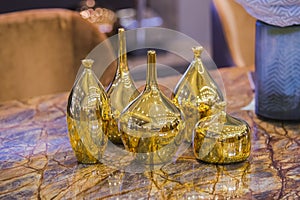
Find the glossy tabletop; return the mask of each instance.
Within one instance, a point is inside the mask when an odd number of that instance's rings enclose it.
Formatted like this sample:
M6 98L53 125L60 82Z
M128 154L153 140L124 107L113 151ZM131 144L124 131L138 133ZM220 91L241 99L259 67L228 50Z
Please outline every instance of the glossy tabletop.
M245 161L240 163L227 165L215 165L198 162L194 157L190 148L177 161L152 172L138 173L128 173L103 164L91 165L78 164L71 148L68 136L66 121L66 113L67 93L37 97L23 101L12 101L0 103L0 199L230 199L300 199L300 123L277 122L258 119L252 110L240 110L250 103L254 96L247 77L248 68L227 68L220 70L225 84L228 107L228 112L247 121L252 129L252 145L251 156Z

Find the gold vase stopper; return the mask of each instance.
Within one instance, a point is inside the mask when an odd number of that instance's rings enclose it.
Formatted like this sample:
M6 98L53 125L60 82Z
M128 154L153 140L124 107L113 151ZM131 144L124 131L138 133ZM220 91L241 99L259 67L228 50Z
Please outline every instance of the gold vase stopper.
M146 165L158 165L170 162L174 159L176 159L176 153L180 144L181 144L185 128L184 116L178 107L162 93L158 86L156 66L156 55L155 51L148 51L147 72L145 89L142 92L122 113L119 120L119 129L121 133L124 144L127 150L133 153L136 157L136 161Z
M127 58L126 43L126 39L125 30L122 28L120 28L118 34L119 41L118 54L118 61L117 70L114 79L112 83L108 89L107 93L109 101L112 111L112 119L109 125L108 136L109 140L115 144L122 144L121 135L118 129L117 122L121 113L126 106L139 95L139 93L135 86L128 67Z
M89 164L96 163L100 161L104 153L107 143L107 138L106 134L107 130L107 126L110 119L110 109L105 91L103 87L92 70L93 60L91 59L81 60L84 67L84 70L75 83L69 95L67 107L67 120L69 137L72 148L78 161L79 162Z

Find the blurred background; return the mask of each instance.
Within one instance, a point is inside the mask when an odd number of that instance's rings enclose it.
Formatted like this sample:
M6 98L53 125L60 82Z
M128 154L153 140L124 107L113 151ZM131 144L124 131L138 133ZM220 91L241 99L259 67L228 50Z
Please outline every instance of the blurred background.
M30 9L47 8L64 8L80 12L89 8L106 8L113 11L116 14L117 18L116 26L131 29L141 27L163 27L179 31L189 36L199 42L209 53L219 68L220 67L232 66L234 65L227 46L219 17L212 0L163 0L165 1L157 0L86 0L84 1L76 0L11 0L9 1L1 1L0 13L6 13ZM108 35L115 34L115 29L108 33Z

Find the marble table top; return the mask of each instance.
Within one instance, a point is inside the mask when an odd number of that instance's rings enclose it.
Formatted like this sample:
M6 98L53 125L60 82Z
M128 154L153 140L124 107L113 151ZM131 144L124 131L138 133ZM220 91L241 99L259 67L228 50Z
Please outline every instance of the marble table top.
M249 104L253 98L253 92L250 87L247 76L248 68L227 68L220 70L225 84L228 106L227 111L233 115L246 120L252 128L252 143L251 156L245 161L240 163L227 165L215 165L198 162L194 157L190 149L181 156L176 162L163 167L159 170L145 173L128 173L103 164L91 165L78 164L70 145L66 122L66 111L67 93L37 97L23 101L12 101L0 103L0 199L230 199L300 199L300 123L275 122L258 119L253 111L240 109Z

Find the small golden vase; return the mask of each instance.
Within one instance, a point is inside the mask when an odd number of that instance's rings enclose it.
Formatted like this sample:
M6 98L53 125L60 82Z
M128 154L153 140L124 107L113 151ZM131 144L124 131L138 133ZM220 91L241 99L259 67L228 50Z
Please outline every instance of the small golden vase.
M226 164L238 162L246 160L249 157L251 148L250 134L251 132L249 125L244 121L233 117L228 114L224 111L220 111L214 115L209 116L201 119L196 125L194 132L194 136L193 147L195 157L200 160L205 162L219 164Z
M133 152L136 157L136 161L146 165L158 165L170 162L174 159L176 159L176 153L182 140L185 129L184 115L176 105L164 95L159 88L157 81L156 60L156 55L155 51L148 51L148 60L146 81L146 85L143 91L122 113L119 120L119 129L122 135L122 139L126 149L131 152Z
M83 163L90 164L99 162L101 160L107 144L107 138L106 134L107 130L107 126L110 119L110 109L105 91L103 87L91 69L93 62L91 59L86 59L82 61L84 68L82 73L74 85L68 98L67 113L67 120L69 137L71 145L75 153L78 162Z
M109 101L112 111L112 119L109 124L108 135L109 140L115 144L122 144L121 135L119 131L118 132L118 127L117 122L121 113L126 106L139 95L139 93L135 86L129 71L127 60L126 43L126 38L124 29L120 28L118 33L119 43L119 47L118 64L116 73L114 79L107 92L108 97Z
M190 143L192 140L192 134L196 123L202 118L210 115L211 113L212 106L217 103L224 101L223 96L220 90L217 86L215 82L208 72L206 68L203 64L201 58L201 54L203 50L203 47L199 46L193 48L194 58L193 60L175 88L175 96L173 100L176 104L180 106L185 115L187 128L186 133L186 141Z

